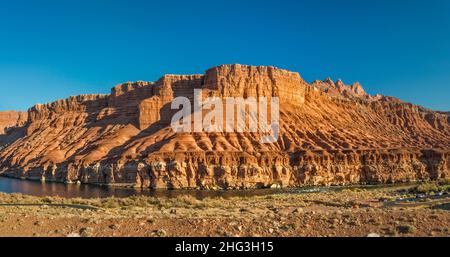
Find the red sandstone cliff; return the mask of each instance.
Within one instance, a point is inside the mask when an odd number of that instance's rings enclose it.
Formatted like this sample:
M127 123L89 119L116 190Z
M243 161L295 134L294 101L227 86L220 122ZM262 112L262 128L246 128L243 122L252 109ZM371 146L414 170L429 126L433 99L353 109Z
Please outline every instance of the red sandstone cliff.
M342 81L333 82L329 79L308 84L296 73L271 67L257 67L238 65L224 65L210 69L203 75L166 75L156 82L127 83L114 87L110 95L84 95L30 108L27 115L18 117L0 113L0 126L16 127L0 137L0 173L8 176L53 181L109 184L159 188L230 188L259 187L275 185L290 186L414 181L450 177L450 117L448 113L435 112L391 97L367 95L359 82L347 87ZM223 97L236 96L278 96L280 100L281 129L279 141L272 144L260 144L260 133L174 133L169 125L172 114L170 103L174 97L183 96L193 99L194 88L203 89L207 95Z
M27 120L27 113L25 112L9 111L2 111L4 112L0 112L0 135L4 135L9 130L14 128L23 126Z

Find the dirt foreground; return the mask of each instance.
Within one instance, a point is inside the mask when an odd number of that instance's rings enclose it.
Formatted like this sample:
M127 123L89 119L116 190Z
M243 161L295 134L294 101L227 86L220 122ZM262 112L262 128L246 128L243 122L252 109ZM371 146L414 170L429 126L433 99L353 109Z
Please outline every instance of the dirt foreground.
M263 196L197 199L190 196L183 196L175 198L160 198L140 196L125 198L87 199L43 198L14 194L0 194L0 236L98 237L107 236L132 237L136 236L153 237L173 236L177 237L206 236L269 236L316 237L355 236L359 237L426 236L450 236L450 220L448 186L436 189L435 185L415 186L365 190L361 189L345 190L338 192L295 194L286 193Z

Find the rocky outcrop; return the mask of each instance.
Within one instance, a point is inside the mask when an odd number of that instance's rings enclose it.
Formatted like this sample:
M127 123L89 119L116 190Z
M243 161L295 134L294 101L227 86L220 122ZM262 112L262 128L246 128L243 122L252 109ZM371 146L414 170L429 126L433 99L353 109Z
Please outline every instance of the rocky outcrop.
M24 177L31 179L45 181L74 182L79 181L83 183L150 188L175 189L240 189L274 187L289 187L325 185L340 185L378 183L391 183L434 180L448 177L450 154L449 150L366 150L302 151L288 154L272 153L262 153L256 157L245 153L216 152L157 153L141 159L121 160L113 162L96 162L89 164L76 164L69 162L65 162L59 165L52 164L26 169L19 167L6 170L3 175L19 178Z
M7 133L11 129L23 126L26 123L27 119L27 112L7 111L3 111L1 112L0 113L0 135L3 135Z
M287 102L300 105L304 103L305 93L308 84L296 73L271 67L260 67L236 65L226 65L213 68L206 71L204 82L204 88L211 90L218 96L223 97L254 97L275 96L279 97L281 102Z
M0 114L0 151L8 146L12 142L25 135L24 127L28 121L27 112L6 111L2 111Z
M240 65L224 65L208 69L204 75L166 75L156 82L124 83L113 88L110 95L82 95L30 108L24 119L17 116L5 119L11 121L6 134L0 136L0 173L7 176L49 181L90 183L151 188L249 188L274 186L335 185L363 183L387 183L444 178L449 177L450 117L448 113L437 112L390 97L368 95L359 83L349 85L329 79L308 84L296 73L271 67L256 67ZM280 97L280 140L271 144L260 144L261 133L174 133L169 124L173 113L169 105L176 96L183 96L193 100L195 89L202 89L207 96L228 97Z

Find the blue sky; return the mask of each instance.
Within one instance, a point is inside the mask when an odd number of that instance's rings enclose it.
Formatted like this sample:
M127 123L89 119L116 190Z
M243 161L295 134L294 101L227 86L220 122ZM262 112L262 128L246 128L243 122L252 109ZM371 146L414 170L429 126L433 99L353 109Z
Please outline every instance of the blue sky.
M202 73L208 68L219 64L238 63L256 65L271 65L297 71L308 81L329 77L349 83L360 81L369 93L379 93L396 96L404 100L440 110L450 110L450 1L444 0L410 1L402 0L392 1L376 0L358 1L338 0L306 1L270 0L182 1L108 0L0 0L0 110L18 109L25 110L36 103L43 103L73 95L88 93L108 93L111 87L121 82L140 80L154 81L166 73Z

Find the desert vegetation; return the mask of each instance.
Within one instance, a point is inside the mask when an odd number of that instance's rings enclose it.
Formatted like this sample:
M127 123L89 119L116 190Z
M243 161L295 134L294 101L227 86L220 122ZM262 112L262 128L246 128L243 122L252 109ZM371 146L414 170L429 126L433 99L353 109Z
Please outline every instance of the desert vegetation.
M18 194L0 194L0 234L18 236L449 236L450 217L448 211L448 180L432 183L382 188L351 188L338 191L303 193L288 192L258 196L238 197L213 197L200 199L187 195L172 197L161 197L135 196L124 198L97 198L91 199L52 197L36 197Z

